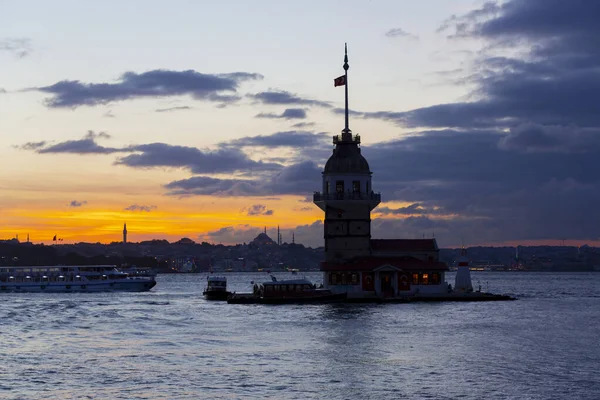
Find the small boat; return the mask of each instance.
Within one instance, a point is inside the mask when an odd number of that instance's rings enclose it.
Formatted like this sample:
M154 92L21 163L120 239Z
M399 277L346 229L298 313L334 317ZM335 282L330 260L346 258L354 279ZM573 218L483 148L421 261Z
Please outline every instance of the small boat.
M228 298L231 293L227 291L227 281L226 277L212 276L207 277L207 285L203 293L203 294L207 300L220 300L224 301Z
M226 300L231 304L250 304L254 303L263 304L294 304L317 303L331 303L344 301L347 297L347 293L334 294L328 289L318 288L306 279L295 279L278 281L272 276L272 281L254 285L254 289L252 293L234 293Z
M0 292L89 292L112 291L147 291L156 285L155 277L133 277L119 270L113 265L88 265L84 266L22 266L0 267Z

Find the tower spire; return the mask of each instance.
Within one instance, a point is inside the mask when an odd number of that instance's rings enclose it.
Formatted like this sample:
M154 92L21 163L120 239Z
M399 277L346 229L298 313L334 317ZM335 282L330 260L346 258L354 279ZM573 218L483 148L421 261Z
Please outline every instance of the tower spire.
M351 132L349 128L349 116L348 93L348 71L349 67L348 62L347 47L347 43L345 43L345 50L344 63L343 67L345 71L345 127L343 133L343 141L349 136Z

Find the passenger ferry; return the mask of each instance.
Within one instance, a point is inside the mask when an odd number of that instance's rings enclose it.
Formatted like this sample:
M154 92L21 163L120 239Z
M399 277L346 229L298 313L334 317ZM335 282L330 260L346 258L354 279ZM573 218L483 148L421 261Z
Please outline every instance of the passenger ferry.
M147 291L156 285L155 277L133 277L119 270L114 265L92 265L88 266L22 266L0 267L0 292L88 292L111 291Z
M226 299L229 304L252 304L256 303L263 304L293 304L316 303L329 303L342 302L347 298L346 293L336 294L332 293L329 289L318 288L306 279L294 279L278 281L273 276L271 281L255 284L252 293L234 293Z

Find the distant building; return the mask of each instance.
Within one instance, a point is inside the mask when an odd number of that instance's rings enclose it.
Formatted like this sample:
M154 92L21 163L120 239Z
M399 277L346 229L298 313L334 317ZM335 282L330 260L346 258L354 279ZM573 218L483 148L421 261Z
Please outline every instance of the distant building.
M271 246L276 244L276 242L271 239L266 233L266 229L265 227L265 232L263 232L258 235L249 243L249 245L260 246L258 247L265 246Z
M334 150L327 162L322 175L322 192L314 192L314 203L325 212L324 224L325 260L321 264L324 286L335 292L346 292L349 298L392 297L418 293L441 293L447 290L443 273L448 270L447 264L439 261L439 250L435 239L409 239L375 240L371 239L370 213L381 202L381 194L373 192L371 179L372 175L368 162L361 153L359 135L353 135L348 122L348 72L347 53L344 60L345 75L335 80L335 86L345 85L345 127L341 134L333 137Z
M127 230L126 223L124 223L123 234L123 243L127 243Z

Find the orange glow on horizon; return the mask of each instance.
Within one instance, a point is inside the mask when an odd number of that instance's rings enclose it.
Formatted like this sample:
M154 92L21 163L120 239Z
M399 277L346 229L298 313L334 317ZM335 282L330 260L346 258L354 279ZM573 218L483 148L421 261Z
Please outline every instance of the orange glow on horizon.
M175 241L186 236L195 241L207 240L207 233L226 227L232 227L244 230L280 226L282 230L294 228L299 225L312 224L315 220L322 219L322 212L315 205L306 210L301 210L306 204L299 202L304 197L292 196L283 196L276 198L219 198L204 196L180 199L166 196L156 196L148 200L147 204L160 204L149 212L141 211L132 212L124 209L126 204L135 204L134 200L115 199L113 195L110 199L99 199L75 208L67 207L65 202L46 205L38 201L2 209L3 224L0 228L0 239L12 239L18 235L20 241L25 241L28 233L33 243L52 244L54 234L63 239L60 243L96 242L103 243L118 242L122 240L123 223L127 223L128 241L133 242L155 239L164 239ZM267 210L273 210L273 215L248 215L248 208L254 204L265 205Z

